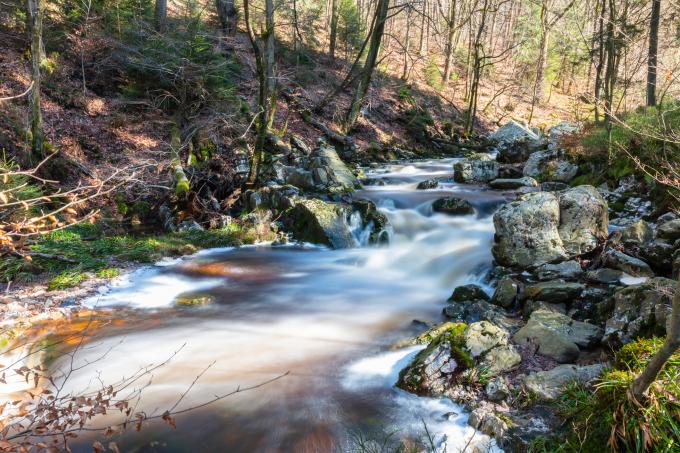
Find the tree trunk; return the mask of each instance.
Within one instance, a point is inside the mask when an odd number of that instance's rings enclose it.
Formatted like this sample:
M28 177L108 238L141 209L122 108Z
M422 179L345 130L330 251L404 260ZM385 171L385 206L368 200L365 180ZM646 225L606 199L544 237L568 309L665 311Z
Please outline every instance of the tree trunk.
M652 13L650 23L650 25L648 59L647 82L647 94L646 98L647 102L647 106L656 106L656 91L657 69L658 30L660 18L661 0L652 0Z
M244 10L247 33L255 54L256 64L256 72L258 80L258 104L259 110L257 122L257 131L255 147L251 160L250 171L248 176L247 185L251 187L255 186L259 180L263 163L266 161L266 136L273 122L276 103L275 81L275 41L274 0L265 0L265 27L259 38L255 36L250 21L249 0L243 0Z
M335 61L335 56L337 36L338 14L338 4L339 0L331 0L331 7L330 30L330 38L329 53L331 61Z
M234 0L216 0L216 7L221 25L226 36L234 36L237 28L238 14Z
M638 402L644 401L644 394L651 384L655 381L658 374L669 359L680 347L680 282L679 282L673 297L670 325L665 341L662 347L647 365L640 375L631 384L631 392Z
M371 37L369 49L363 71L358 83L357 88L347 115L345 123L345 132L348 133L354 126L358 117L368 91L380 48L389 6L389 0L379 0L375 13L376 17L375 23Z
M454 49L454 44L456 12L456 0L451 0L448 23L448 30L446 46L445 67L442 79L445 84L450 80L453 62Z
M488 9L489 0L484 0L484 4L481 13L480 21L474 44L474 58L468 105L465 127L465 132L468 136L472 133L477 109L478 91L481 74L483 56L481 55L483 43L482 42L483 32L485 27Z
M43 123L41 109L41 71L40 67L41 59L42 31L42 17L43 11L41 0L27 0L26 8L27 8L28 29L30 36L31 60L31 71L32 87L30 99L31 111L31 135L32 143L30 160L34 162L44 157L44 138Z
M156 0L155 6L154 19L154 23L155 29L159 32L163 32L166 30L167 22L167 0Z
M407 19L405 35L404 52L403 67L401 79L407 82L408 78L409 69L410 45L411 36L410 38L411 22L411 12L408 8L407 15Z
M544 1L541 10L541 35L538 59L537 61L533 103L536 104L542 102L545 96L545 75L547 64L549 39L548 12Z

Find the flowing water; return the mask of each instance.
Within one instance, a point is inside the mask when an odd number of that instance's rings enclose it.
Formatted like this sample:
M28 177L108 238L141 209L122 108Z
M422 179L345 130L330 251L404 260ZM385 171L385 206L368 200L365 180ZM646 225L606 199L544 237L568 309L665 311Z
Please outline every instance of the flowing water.
M133 388L144 387L134 410L156 415L170 408L190 408L239 388L255 386L287 373L283 377L255 389L244 391L177 417L177 430L156 422L138 432L130 429L118 443L124 451L155 452L308 452L359 451L362 442L431 438L440 451L457 452L473 437L484 438L466 425L467 416L460 407L445 399L421 398L394 388L398 373L420 349L416 346L394 350L394 343L423 329L422 322L439 322L446 299L454 287L469 281L481 282L491 263L490 248L493 232L490 215L503 198L503 194L445 180L436 190L414 190L417 182L433 177L451 177L453 159L390 165L367 173L383 185L370 185L357 196L373 200L389 217L393 228L390 246L332 250L309 245L263 246L209 250L181 260L163 262L121 278L88 303L101 308L114 307L126 321L97 330L97 338L78 351L74 365L84 368L68 377L67 388L76 391L127 378L152 365L167 362L136 382ZM432 200L452 194L469 200L477 209L479 215L449 216L432 212ZM172 302L179 293L211 296L213 304L177 308ZM89 451L88 440L83 438L74 450Z

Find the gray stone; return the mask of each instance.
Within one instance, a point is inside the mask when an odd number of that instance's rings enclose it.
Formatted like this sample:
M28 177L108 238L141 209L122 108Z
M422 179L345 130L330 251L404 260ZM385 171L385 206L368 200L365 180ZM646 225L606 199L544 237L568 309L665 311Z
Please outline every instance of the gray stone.
M524 378L524 387L537 395L544 400L553 400L560 396L565 386L571 382L578 381L587 384L591 382L599 376L605 368L605 364L596 364L587 366L565 365L560 365L548 371L540 371L532 374Z
M560 159L558 153L553 151L538 151L531 154L525 165L523 172L524 176L529 176L538 180L545 181L553 181L566 183L572 180L578 173L578 166L569 162Z
M520 178L514 179L503 178L499 179L495 179L489 182L490 187L494 189L501 190L510 190L517 189L523 187L538 187L538 182L534 179L530 177L524 177Z
M581 266L577 261L567 261L556 264L545 264L538 267L536 271L537 275L540 280L565 279L569 280L579 278L583 273Z
M657 228L657 237L663 239L674 241L680 238L680 219L675 219L660 224Z
M579 347L589 347L595 345L602 335L601 329L591 324L574 320L565 315L545 310L538 310L533 312L527 324L514 335L513 340L518 343L532 342L538 345L538 353L553 358L557 361L562 363L574 361L579 356Z
M611 249L602 255L603 265L620 270L632 276L639 277L653 277L654 273L648 264L641 260L614 249Z
M480 362L480 366L485 369L489 376L495 376L501 373L515 369L521 362L521 357L513 345L496 346L484 354L482 361Z
M429 180L422 181L418 183L416 189L418 190L422 190L433 189L437 188L439 184L438 180L434 179L427 179Z
M566 252L570 256L575 256L590 252L596 248L599 242L605 239L608 235L608 208L607 203L597 190L591 186L583 185L568 190L561 193L559 198L560 212L559 234Z
M286 173L285 180L286 183L292 185L301 189L310 189L314 188L315 182L311 171L306 170L298 168L294 168Z
M656 334L661 336L665 335L667 320L671 311L672 295L676 288L676 281L658 277L650 279L644 283L620 289L614 293L614 309L612 314L606 322L603 341L617 345L627 343L642 335Z
M323 168L313 168L312 173L313 181L315 185L327 186L329 182L328 172Z
M540 189L543 191L560 191L567 190L570 186L566 183L550 181L545 181L547 182L542 182L540 185Z
M312 153L313 162L315 161L314 166L321 166L326 167L334 187L336 191L351 191L360 188L361 186L356 177L338 155L335 149L323 143L319 148L315 149Z
M499 280L491 300L493 304L506 308L510 308L514 303L517 297L518 291L518 284L509 278L503 278Z
M467 328L464 333L466 347L473 357L478 357L489 350L498 346L507 345L509 334L502 329L487 321L481 321L470 324Z
M583 124L579 122L563 121L550 128L548 135L548 149L553 150L557 150L561 149L563 140L569 136L577 133L581 131L583 127Z
M472 411L468 419L468 423L469 425L485 434L490 436L500 441L503 437L508 428L507 424L502 419L496 415L489 408L481 407Z
M539 192L523 195L515 201L503 205L494 215L495 237L495 242L492 248L492 252L497 262L503 266L518 267L524 268L566 258L566 253L559 235L558 228L560 216L559 201L554 194L547 192Z
M654 237L654 233L653 229L648 223L643 220L638 221L630 224L621 231L621 237L624 244L629 245L636 245L638 246L652 241Z
M487 395L487 400L495 402L500 402L506 400L511 394L510 389L505 378L500 376L490 379L485 387L485 391Z
M485 183L498 178L499 170L499 163L491 159L487 154L479 153L466 158L462 159L454 164L454 181L461 183Z
M466 200L456 197L449 197L445 198L441 198L434 201L432 207L434 212L438 212L453 215L467 215L475 213L474 207Z
M343 204L329 203L316 199L297 198L293 210L286 216L285 223L288 229L298 240L326 245L336 249L354 247L356 243L347 220L351 212L350 206Z
M526 300L528 299L553 303L557 303L570 302L579 297L585 288L584 284L571 282L557 281L549 281L526 286L519 296L520 300Z
M586 279L591 282L595 283L608 284L615 285L620 283L620 281L624 274L623 271L607 268L602 268L592 271L588 271L586 274Z
M473 284L469 284L456 287L448 301L453 302L461 302L477 300L483 300L487 301L491 299L486 293L480 286Z

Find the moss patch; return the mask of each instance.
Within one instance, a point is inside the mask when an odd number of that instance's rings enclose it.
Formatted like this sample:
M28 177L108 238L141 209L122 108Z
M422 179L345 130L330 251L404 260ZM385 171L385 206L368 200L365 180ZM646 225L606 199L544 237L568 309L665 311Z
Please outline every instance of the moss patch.
M152 263L165 256L177 256L195 253L198 249L239 245L245 242L252 242L258 238L256 233L247 228L232 225L224 229L200 231L190 231L159 235L134 236L130 235L106 235L100 225L79 225L43 236L39 241L29 247L29 251L38 254L30 261L15 257L0 257L0 280L4 282L9 281L29 281L39 276L49 278L48 289L52 290L68 288L78 284L94 275L104 278L114 278L120 272L111 266L112 262L127 262Z

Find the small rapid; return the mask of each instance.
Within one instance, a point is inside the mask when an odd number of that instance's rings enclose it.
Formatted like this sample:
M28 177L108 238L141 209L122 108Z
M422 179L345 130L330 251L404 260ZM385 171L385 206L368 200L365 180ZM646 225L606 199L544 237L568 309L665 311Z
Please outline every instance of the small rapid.
M253 387L287 373L284 377L252 390L244 391L179 417L176 431L160 423L126 433L118 444L126 451L324 452L361 450L357 444L431 438L439 451L455 452L465 448L471 438L484 438L467 425L467 415L448 399L421 398L393 387L399 372L419 350L417 346L393 350L394 343L423 329L423 323L441 322L443 304L455 286L472 281L482 284L491 264L492 212L505 199L501 193L451 182L452 158L390 165L367 171L370 184L355 197L370 199L390 218L390 245L336 250L305 244L278 246L266 245L208 250L189 257L165 261L123 276L86 301L88 306L120 312L121 321L98 329L94 338L76 354L74 364L80 371L69 376L65 391L80 392L111 382L127 379L140 370L163 363L134 387L142 389L134 410L160 414L180 399L177 409L189 408L239 388ZM432 201L452 194L474 205L477 215L451 216L432 212ZM208 297L211 304L185 307L173 303L179 297ZM429 178L442 178L437 189L415 190L417 183ZM362 231L357 221L354 231L358 244L366 244L369 231ZM74 445L76 451L89 451L91 443L85 436ZM57 378L68 364L58 361L51 366Z

